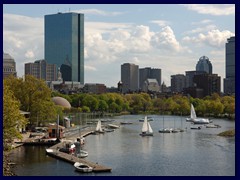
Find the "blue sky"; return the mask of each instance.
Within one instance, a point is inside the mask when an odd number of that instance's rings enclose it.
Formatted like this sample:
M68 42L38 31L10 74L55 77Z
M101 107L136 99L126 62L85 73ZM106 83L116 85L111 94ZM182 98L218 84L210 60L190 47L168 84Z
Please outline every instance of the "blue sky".
M176 74L185 74L185 71L194 70L197 62L200 57L204 55L209 58L213 66L213 73L220 75L222 79L225 77L225 44L228 38L235 35L235 5L213 4L186 4L182 5L172 4L122 4L118 5L112 4L48 4L44 5L30 4L3 4L3 51L13 56L16 62L18 76L24 75L24 63L30 62L44 58L44 15L49 14L54 14L58 12L75 12L84 13L85 17L85 83L103 83L109 86L116 86L121 77L121 64L128 62L136 64L141 68L147 67L158 68L162 68L162 79L169 87L170 83L170 76Z

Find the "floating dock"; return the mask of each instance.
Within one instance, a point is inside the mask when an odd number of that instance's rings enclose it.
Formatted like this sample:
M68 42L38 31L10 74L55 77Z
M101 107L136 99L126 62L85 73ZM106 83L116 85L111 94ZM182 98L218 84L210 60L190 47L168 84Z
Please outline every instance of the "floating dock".
M58 151L58 149L62 147L62 143L59 143L46 150L46 154L48 154L50 156L63 160L72 164L75 164L73 163L78 162L86 164L92 167L93 168L93 172L111 172L111 168L107 167L103 165L101 165L97 163L91 162L82 158L79 158L73 155Z

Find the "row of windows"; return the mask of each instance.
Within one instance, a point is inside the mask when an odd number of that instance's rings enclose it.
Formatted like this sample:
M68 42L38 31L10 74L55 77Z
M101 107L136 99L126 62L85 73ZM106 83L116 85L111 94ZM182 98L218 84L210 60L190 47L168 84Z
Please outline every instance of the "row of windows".
M15 69L11 68L3 68L3 72L15 72Z

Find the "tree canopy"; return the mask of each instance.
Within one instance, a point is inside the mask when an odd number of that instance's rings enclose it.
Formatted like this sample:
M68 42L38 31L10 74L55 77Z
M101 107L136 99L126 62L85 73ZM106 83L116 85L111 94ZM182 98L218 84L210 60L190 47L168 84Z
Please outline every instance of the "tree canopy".
M4 82L3 93L3 140L4 150L7 150L11 148L10 144L11 144L14 139L17 138L21 139L22 137L18 129L19 128L24 126L27 122L25 118L20 112L20 103L14 95L14 94L10 89L10 87L6 84Z

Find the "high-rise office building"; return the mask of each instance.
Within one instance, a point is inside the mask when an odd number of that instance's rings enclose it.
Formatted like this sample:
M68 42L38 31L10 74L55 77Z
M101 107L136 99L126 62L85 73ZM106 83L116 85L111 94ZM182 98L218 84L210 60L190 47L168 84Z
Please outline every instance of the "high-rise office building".
M121 73L122 91L123 93L137 91L139 90L139 66L134 64L126 63L125 63L121 65Z
M63 81L75 81L84 84L84 14L72 13L57 13L59 14L45 15L45 43L44 41L45 47L45 59L48 63L55 64L59 67L62 74Z
M214 94L212 93L216 93L220 94L221 81L221 77L216 74L199 74L194 76L193 81L196 85L196 87L203 89L203 97L210 95Z
M212 66L211 62L210 62L208 57L207 56L204 56L200 57L200 58L196 66L196 71L204 71L209 74L212 74Z
M196 75L201 74L205 74L208 72L204 71L187 71L185 72L186 74L186 88L191 87L196 87L196 84L193 83L193 77Z
M235 37L229 37L231 38L227 39L226 48L225 53L226 51L226 78L224 80L224 93L228 94L232 94L235 93Z
M6 53L3 53L3 78L5 78L10 75L12 75L16 77L17 76L16 69L16 65L15 61L13 57Z
M49 64L44 60L38 60L33 63L26 63L25 66L25 75L30 74L28 75L32 75L37 78L40 79L47 81L53 81L57 80L56 64Z
M145 87L145 81L148 79L156 79L158 83L158 85L161 85L161 69L152 69L149 67L145 67L147 68L143 68L139 69L139 86L142 90L144 85Z
M178 74L176 75L172 75L171 78L171 89L172 93L178 93L183 92L183 90L186 86L186 77L182 74Z

